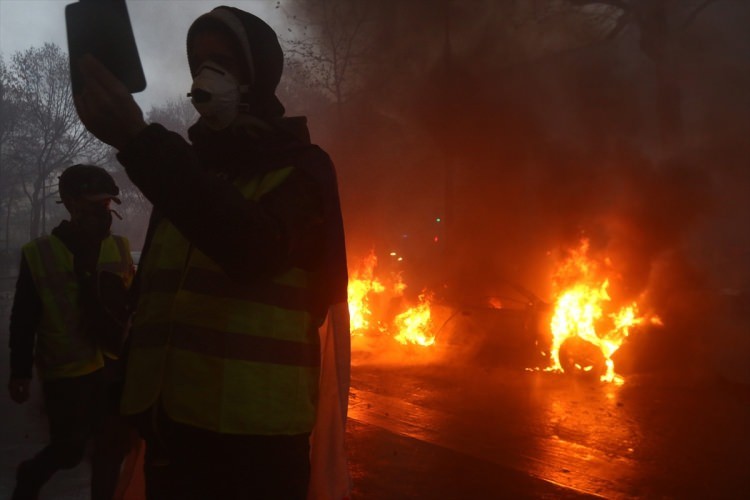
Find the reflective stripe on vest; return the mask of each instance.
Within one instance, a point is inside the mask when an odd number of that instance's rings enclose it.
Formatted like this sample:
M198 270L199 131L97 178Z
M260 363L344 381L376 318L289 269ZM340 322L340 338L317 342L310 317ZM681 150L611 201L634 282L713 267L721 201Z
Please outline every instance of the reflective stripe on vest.
M80 289L74 270L73 255L59 238L51 235L34 240L23 247L23 253L32 275L37 292L43 304L43 311L37 331L35 354L36 366L42 379L52 379L78 376L93 372L103 366L102 353L82 329L79 299ZM132 263L127 240L117 236L111 236L102 241L97 266L98 271L106 270L120 275L127 286L132 279Z
M296 268L288 269L275 276L246 283L235 282L206 255L194 248L170 222L163 220L157 229L142 264L142 289L134 320L123 402L123 413L131 414L143 411L160 399L166 413L176 421L217 432L239 434L297 434L311 431L314 422L319 368L319 343L316 318L311 316L310 273ZM282 183L294 169L287 167L236 184L245 198L256 201Z

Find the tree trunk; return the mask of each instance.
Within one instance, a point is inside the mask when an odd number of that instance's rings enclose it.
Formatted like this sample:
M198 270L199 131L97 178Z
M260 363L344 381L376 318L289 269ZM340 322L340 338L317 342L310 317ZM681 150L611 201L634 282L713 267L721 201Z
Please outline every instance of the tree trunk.
M667 151L672 150L681 144L683 133L682 98L680 86L673 72L668 68L669 64L662 64L657 70L657 110L659 123L660 139L662 145Z
M8 255L10 250L10 224L11 216L12 200L12 196L10 192L6 201L5 227L5 254Z
M30 218L29 235L29 239L32 240L40 236L41 235L40 230L41 206L38 199L34 199L32 202L30 207L31 211Z
M669 25L665 0L640 0L634 3L635 12L640 31L640 47L647 57L652 60L655 65L656 79L656 108L660 139L663 150L668 151L678 146L682 139L683 124L681 107L682 103L682 98L677 75L674 46L675 38L674 27Z

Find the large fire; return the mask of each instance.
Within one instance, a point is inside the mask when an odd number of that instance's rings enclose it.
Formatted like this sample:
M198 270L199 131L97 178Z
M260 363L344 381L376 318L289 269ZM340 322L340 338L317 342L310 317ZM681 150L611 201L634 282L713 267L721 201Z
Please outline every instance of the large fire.
M560 372L571 370L592 371L595 365L601 368L601 381L620 384L624 379L615 372L614 354L619 350L633 329L645 323L660 324L659 318L654 315L640 313L637 302L615 303L610 294L610 284L617 278L608 259L597 260L589 256L589 240L582 240L578 248L570 250L553 275L553 310L549 325L552 336L549 354L550 362L545 370ZM406 286L399 273L389 273L379 269L377 256L371 251L351 272L348 289L348 297L352 334L371 349L371 340L377 341L380 349L392 350L400 345L433 346L436 342L432 293L425 291L421 293L416 305L407 301L404 296ZM574 351L570 346L578 347L583 346L596 354L592 356ZM494 309L503 308L501 301L492 299L488 305ZM573 356L561 356L561 351L573 352ZM401 260L392 252L391 257Z
M431 319L430 299L424 293L419 296L419 304L396 316L394 322L398 331L394 338L400 343L405 345L409 343L424 346L429 346L435 343L435 337L431 330L432 326Z
M374 270L377 263L377 258L374 252L370 252L364 259L360 267L353 271L348 283L348 303L350 315L350 329L353 334L361 334L373 328L371 324L373 313L370 306L370 299L372 294L379 294L385 292L385 287L378 279L374 277Z
M378 260L375 253L371 251L351 273L348 286L348 301L352 334L359 336L369 333L385 333L390 335L400 344L412 344L426 347L435 343L435 337L432 332L431 309L431 294L421 293L417 306L402 305L405 286L399 274L393 274L382 280L375 276ZM395 302L398 304L394 313L388 305ZM372 307L375 301L379 307Z
M562 263L553 276L553 284L555 291L554 309L550 325L552 340L550 352L550 365L546 370L564 372L560 357L560 349L566 341L578 338L598 348L604 360L606 371L601 377L602 381L622 384L623 378L616 373L612 357L630 334L631 329L646 322L660 324L659 318L652 315L639 316L638 303L632 302L620 307L613 305L609 292L610 280L606 272L611 263L606 259L602 264L589 257L589 241L584 239L578 248L570 251L567 259ZM591 370L592 366L583 366L576 364L575 368L586 371Z

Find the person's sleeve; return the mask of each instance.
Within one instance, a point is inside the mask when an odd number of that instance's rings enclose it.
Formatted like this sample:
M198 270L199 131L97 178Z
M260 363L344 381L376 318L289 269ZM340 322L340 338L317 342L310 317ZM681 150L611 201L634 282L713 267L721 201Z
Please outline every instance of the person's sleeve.
M161 214L165 217L197 248L217 263L227 274L241 281L272 273L286 266L299 255L304 255L315 228L321 224L322 215L321 203L315 182L297 168L282 184L257 202L245 199L236 186L212 173L202 169L192 148L182 137L157 124L152 124L142 131L117 157L130 178Z
M33 358L36 331L43 311L43 306L33 281L30 269L24 256L22 257L10 319L9 336L11 378L32 378Z

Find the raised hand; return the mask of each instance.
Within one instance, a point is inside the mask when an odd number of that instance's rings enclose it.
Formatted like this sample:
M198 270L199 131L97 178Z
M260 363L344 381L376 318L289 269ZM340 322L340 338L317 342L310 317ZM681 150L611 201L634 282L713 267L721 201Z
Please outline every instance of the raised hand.
M109 70L90 54L86 54L78 62L83 82L83 91L73 97L79 117L86 128L94 135L102 141L116 148L121 150L147 125L143 118L142 111L126 88Z

